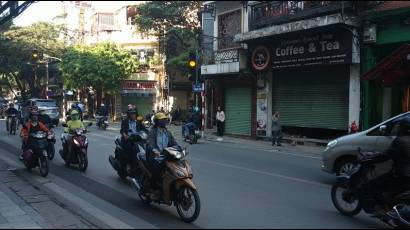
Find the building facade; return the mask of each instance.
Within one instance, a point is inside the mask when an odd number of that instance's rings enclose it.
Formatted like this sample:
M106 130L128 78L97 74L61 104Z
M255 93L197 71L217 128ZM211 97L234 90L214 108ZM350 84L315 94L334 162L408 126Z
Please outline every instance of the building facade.
M288 133L302 134L307 136L328 135L339 135L347 132L352 122L360 123L360 52L358 38L359 24L351 2L309 1L279 1L263 2L251 1L234 3L210 1L205 3L209 15L214 14L213 53L214 57L211 64L202 66L202 73L211 77L212 83L220 86L222 92L211 98L219 105L224 105L227 114L226 133L267 137L271 135L271 120L273 112L279 112L284 131ZM238 55L226 55L227 50L238 50ZM204 35L210 30L204 27L213 24L203 21ZM222 57L238 57L227 64ZM212 88L208 87L207 95L212 94ZM232 48L223 50L225 44ZM235 14L238 19L230 20ZM237 28L233 23L240 23Z

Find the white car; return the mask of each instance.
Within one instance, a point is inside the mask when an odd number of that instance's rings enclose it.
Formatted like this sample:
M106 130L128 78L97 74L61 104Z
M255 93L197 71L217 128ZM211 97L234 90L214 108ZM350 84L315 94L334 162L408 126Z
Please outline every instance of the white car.
M322 156L322 170L329 173L334 173L337 175L348 172L355 166L359 148L363 151L381 152L386 150L397 135L398 127L398 120L407 119L410 121L410 112L404 113L389 119L365 131L341 137L329 142Z

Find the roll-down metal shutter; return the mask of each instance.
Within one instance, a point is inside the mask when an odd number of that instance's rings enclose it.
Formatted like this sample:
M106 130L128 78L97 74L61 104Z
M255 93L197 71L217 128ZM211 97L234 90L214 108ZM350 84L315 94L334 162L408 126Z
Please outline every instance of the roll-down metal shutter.
M331 129L342 130L346 130L348 125L349 95L349 68L346 66L308 69L273 72L273 85L272 89L273 101L272 100L273 111L278 111L280 114L280 118L282 126Z
M225 132L229 134L250 135L251 133L251 88L226 88L225 105L225 112L226 116L225 127Z

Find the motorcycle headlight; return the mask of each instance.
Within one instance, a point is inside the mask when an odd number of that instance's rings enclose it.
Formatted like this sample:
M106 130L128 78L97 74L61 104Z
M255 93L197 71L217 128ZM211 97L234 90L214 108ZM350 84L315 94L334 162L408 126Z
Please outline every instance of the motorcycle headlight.
M77 145L81 144L75 139L73 140L76 145Z
M338 144L338 141L336 140L334 140L328 143L326 148L325 151L326 151L334 147Z

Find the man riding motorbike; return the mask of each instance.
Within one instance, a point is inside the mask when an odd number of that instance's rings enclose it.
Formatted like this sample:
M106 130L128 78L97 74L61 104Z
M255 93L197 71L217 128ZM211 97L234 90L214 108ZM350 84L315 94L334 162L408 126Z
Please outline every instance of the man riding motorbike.
M101 106L98 112L98 114L100 117L97 122L97 126L102 126L102 122L104 122L104 121L108 116L109 115L108 112L107 106L106 106L103 104L101 104Z
M70 116L71 114L71 119L67 122L67 126L64 130L64 140L65 138L67 144L63 145L63 153L66 159L70 159L71 158L73 139L71 134L77 129L85 129L85 127L83 123L79 118L80 118L79 113L77 110L72 110Z
M410 188L410 120L405 118L396 123L397 133L397 137L393 141L390 146L386 151L379 153L375 153L368 158L371 162L378 163L384 162L389 160L393 160L393 170L389 173L381 176L369 182L366 187L369 191L373 190L378 189L385 192L386 188L393 189L398 191L402 191ZM383 213L383 207L377 207L374 213ZM377 199L375 196L373 199Z
M197 113L190 107L188 113L186 122L188 122L182 126L182 137L185 138L186 138L186 136L195 131L200 125L198 119L199 121L199 117Z
M37 108L33 108L30 113L29 117L29 121L24 125L23 126L21 130L21 134L20 134L23 139L22 147L23 153L29 147L28 138L30 134L30 133L34 132L41 131L48 133L50 132L48 128L41 122L39 121L38 116L39 118L39 113ZM22 153L19 158L21 159L19 160L23 160L23 158Z
M9 107L5 112L7 118L6 121L6 126L7 132L9 131L10 117L10 116L15 115L17 116L19 113L19 111L18 110L14 108L14 104L10 102Z
M157 113L154 117L154 126L149 133L148 138L148 143L147 152L148 154L147 159L151 169L153 175L152 179L152 184L155 188L157 182L160 182L160 174L164 166L163 163L165 157L161 154L165 148L169 147L173 147L178 149L182 149L175 140L171 132L167 130L166 125L168 122L168 117L163 113Z
M38 112L40 113L38 118L40 122L41 122L49 128L51 127L52 123L52 121L50 117L46 114L44 109L42 109Z
M134 149L135 149L135 144L134 142L129 140L129 137L131 133L136 133L140 131L143 131L148 132L145 128L141 122L141 121L137 120L137 110L132 107L127 111L127 119L124 119L121 124L121 128L120 133L122 137L121 140L122 145L128 157L129 160L130 158L130 162L132 169L132 175L135 176L137 164L137 161Z

